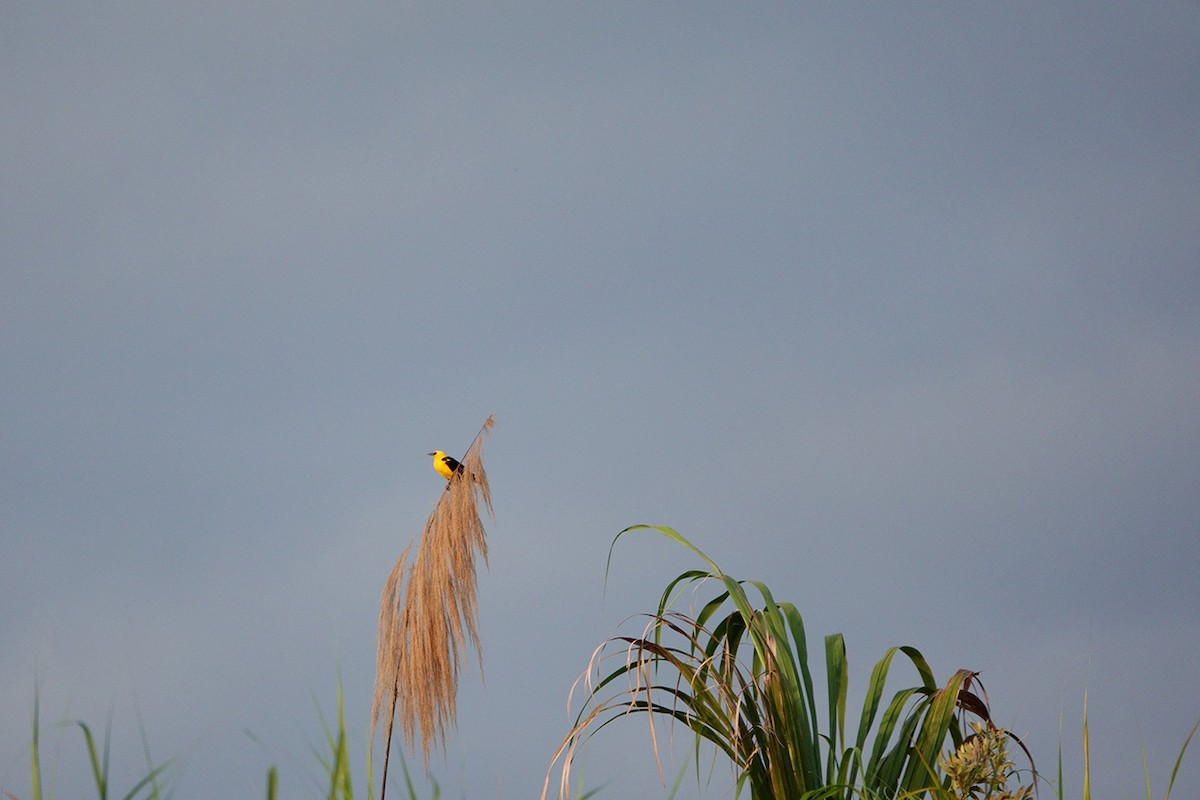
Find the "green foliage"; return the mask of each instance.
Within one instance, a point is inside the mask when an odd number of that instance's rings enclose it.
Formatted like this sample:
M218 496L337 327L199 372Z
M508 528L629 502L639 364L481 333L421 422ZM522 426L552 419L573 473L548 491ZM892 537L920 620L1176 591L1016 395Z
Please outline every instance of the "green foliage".
M163 786L164 774L173 764L173 759L156 766L152 764L145 730L140 731L148 771L124 795L114 792L109 768L111 747L111 713L102 740L98 740L90 726L82 720L66 723L82 733L92 779L98 800L162 800L172 793ZM345 721L344 698L340 680L337 687L337 716L335 725L331 726L318 711L328 753L317 752L316 756L329 779L325 796L330 800L355 800ZM43 783L43 766L41 758L40 692L35 684L31 738L30 773L30 800L54 800L53 786L47 794ZM371 743L367 736L365 784L365 800L374 800ZM276 767L271 766L267 773L266 800L277 800L279 793L279 775ZM401 756L407 800L421 800L417 789ZM440 800L440 786L431 778L430 800ZM7 800L19 800L13 793L2 792Z
M409 800L419 800L419 796L407 766L406 762L401 754L401 766L403 775L405 782L405 787ZM431 788L431 800L439 800L440 796L440 787L435 779L430 776Z
M340 678L337 687L337 725L332 730L318 709L329 755L317 754L318 759L322 765L329 779L327 795L328 800L354 800L354 794L345 723L344 699ZM365 780L367 800L374 800L373 781L373 761L370 736L368 737L366 751L366 767ZM402 754L400 760L407 797L411 800L420 799ZM440 800L440 787L431 776L431 800ZM275 800L271 795L267 800Z
M109 800L109 761L111 734L111 714L106 727L103 745L103 757L98 757L95 740L88 726L82 720L75 723L81 730L84 736L99 800ZM121 800L134 800L143 796L149 800L158 800L162 795L158 779L171 762L167 762L156 767L151 766L149 772L144 776L123 796Z
M321 762L329 778L330 783L327 795L328 800L353 800L353 790L345 726L344 699L340 678L337 689L337 730L332 732L322 716L321 723L330 752L330 756L326 758L318 754L318 758ZM372 797L369 774L370 768L368 762L368 798Z
M88 725L80 720L71 724L82 732L94 782L99 800L109 800L111 790L109 765L112 718L110 713L107 722L102 746L98 747L96 739ZM152 764L143 729L142 733L143 747L146 757L148 771L120 800L159 800L163 796L160 781L171 762L165 762L157 767ZM45 797L42 776L42 767L40 757L40 693L35 684L32 726L30 770L31 797L35 800L41 800Z
M1090 751L1089 724L1086 691L1084 696L1082 734L1083 768L1081 800L1091 800ZM1200 727L1199 720L1189 732L1182 745L1174 764L1162 800L1169 800L1183 759L1190 744ZM1057 799L1063 800L1065 788L1062 761L1062 749L1060 744L1058 755L1057 784ZM1146 800L1153 800L1153 795L1148 763L1143 749L1142 756L1146 795Z
M690 541L668 527L635 526L619 533L613 544L630 531L652 530L694 552L707 568L684 572L668 583L642 635L612 638L598 649L584 677L589 692L575 724L558 750L552 764L562 761L559 797L565 797L572 760L581 744L606 725L629 714L646 713L687 726L700 742L710 743L733 764L738 794L747 789L754 800L851 800L855 798L919 798L948 787L949 779L938 770L939 757L947 747L956 749L964 743L963 717L969 716L991 725L987 703L973 691L977 674L961 669L939 686L921 652L911 647L891 647L872 670L857 729L847 732L848 671L845 644L840 633L825 637L827 720L822 728L804 623L794 604L776 601L764 583L732 579ZM693 616L672 609L677 595L706 581L717 584L717 591ZM898 654L914 668L918 682L885 697L885 685ZM548 771L542 797L549 792ZM611 695L623 682L628 687Z

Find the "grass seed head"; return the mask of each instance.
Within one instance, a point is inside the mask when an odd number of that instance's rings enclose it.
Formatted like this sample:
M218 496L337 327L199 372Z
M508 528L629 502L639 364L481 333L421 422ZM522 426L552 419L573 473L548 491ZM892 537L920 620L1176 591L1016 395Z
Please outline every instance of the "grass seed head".
M379 618L376 677L372 715L372 733L384 718L385 741L389 741L397 715L408 747L419 737L425 764L434 743L444 746L447 732L455 723L458 678L468 642L482 665L482 652L478 632L476 563L487 560L487 547L480 506L492 517L490 491L481 457L482 443L495 423L490 415L462 461L464 469L451 478L424 527L414 561L406 567L409 547L401 554L385 584Z

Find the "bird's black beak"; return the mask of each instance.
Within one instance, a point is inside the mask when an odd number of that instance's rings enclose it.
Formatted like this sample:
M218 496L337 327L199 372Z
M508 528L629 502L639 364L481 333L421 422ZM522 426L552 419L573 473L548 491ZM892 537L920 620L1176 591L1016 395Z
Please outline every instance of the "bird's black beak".
M426 454L430 456L431 456L435 455L436 450L435 452L430 452Z

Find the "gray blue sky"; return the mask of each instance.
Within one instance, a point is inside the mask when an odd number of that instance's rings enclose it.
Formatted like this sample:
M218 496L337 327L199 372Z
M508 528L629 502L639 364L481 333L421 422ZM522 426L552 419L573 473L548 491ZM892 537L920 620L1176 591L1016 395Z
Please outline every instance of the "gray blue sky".
M33 685L41 683L44 759L63 796L85 796L86 762L78 733L55 725L81 716L100 728L113 710L113 774L127 788L140 769L139 714L157 760L179 755L176 797L262 797L267 767L278 764L285 796L320 796L316 699L330 716L340 671L361 785L379 593L394 558L418 533L442 488L425 452L464 450L489 412L499 421L485 451L496 507L489 570L479 576L485 683L474 664L463 685L457 734L430 766L449 797L531 798L569 721L565 696L596 644L653 605L664 582L696 562L661 541L632 539L619 546L605 593L604 560L615 532L639 522L674 525L735 575L761 579L802 610L812 636L844 632L860 698L869 669L891 644L920 647L942 680L960 666L982 671L998 721L1021 735L1047 769L1063 745L1069 797L1078 793L1083 694L1088 691L1094 785L1113 796L1142 796L1144 747L1158 796L1200 704L1200 9L1195 4L233 3L9 3L0 14L0 537L0 788L26 799ZM584 762L586 779L613 797L659 796L642 724L607 729ZM1200 788L1200 755L1192 752L1177 780L1179 797ZM728 774L718 766L710 784L681 796L731 797Z

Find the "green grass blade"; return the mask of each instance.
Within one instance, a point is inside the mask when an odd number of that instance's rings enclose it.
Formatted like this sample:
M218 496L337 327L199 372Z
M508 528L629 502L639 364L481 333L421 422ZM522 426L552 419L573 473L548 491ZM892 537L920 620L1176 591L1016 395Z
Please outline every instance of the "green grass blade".
M756 581L748 581L761 595L764 606L758 617L761 622L754 646L764 661L777 671L778 682L774 686L777 696L775 706L781 711L774 727L782 732L787 750L781 766L786 773L789 764L798 784L788 787L785 797L820 786L823 782L821 771L821 738L818 725L812 678L807 662L807 650L800 616L790 604L778 605L766 585Z
M42 789L40 755L40 693L38 683L35 678L35 684L32 729L30 770L31 774L31 794L32 800L42 800Z
M410 800L418 800L418 798L413 781L402 753L397 753L400 756L402 773Z
M709 567L713 574L719 574L720 570L716 563L688 540L672 528L666 526L639 524L628 527L617 534L610 546L605 574L606 582L611 566L612 554L617 542L623 536L634 531L650 530L655 531L667 538L672 540L690 550L702 559Z
M1147 800L1153 800L1150 775L1148 761L1145 747L1144 744L1141 748L1141 753L1144 779L1145 783L1146 795Z
M1169 800L1170 795L1180 767L1187 749L1192 739L1200 728L1200 720L1196 725L1192 728L1182 747L1173 767L1164 797L1164 800Z
M163 790L158 781L159 775L171 761L165 762L162 770L156 770L150 750L149 738L146 731L143 718L139 707L138 714L138 727L140 740L146 764L147 774L151 779L152 784L147 796L149 800L160 800Z
M792 603L781 603L778 608L786 621L791 638L794 660L799 669L803 695L803 702L807 703L807 716L810 721L809 739L815 742L819 735L816 725L817 711L815 701L815 685L808 664L808 651L804 624L800 613Z
M1083 711L1082 745L1083 749L1083 773L1082 800L1091 800L1090 787L1090 751L1087 706L1087 694L1085 690L1084 696Z
M932 692L937 690L938 686L931 669L920 651L913 647L909 646L900 646L899 650L907 656L920 675L924 688Z
M898 651L895 646L887 650L882 658L877 662L872 671L855 741L855 749L865 753L867 739L875 722L892 660ZM868 766L877 763L882 754L892 727L881 722L880 729L877 733L872 754L868 762ZM853 784L856 778L857 768L852 768L849 782Z
M365 751L366 770L365 781L367 793L367 800L374 800L373 781L373 743L371 734L368 732L366 737L364 753Z
M121 800L133 800L140 792L149 785L152 789L153 796L157 796L158 792L156 784L158 778L171 763L166 761L164 764L153 769L136 784Z
M873 668L869 681L867 694L862 711L855 744L859 749L863 748L879 707L890 666L898 649L891 646Z
M331 729L318 706L317 710L330 753L330 759L326 762L322 759L329 777L328 800L353 800L352 779L345 726L344 697L340 677L337 686L337 718L336 729Z
M99 755L96 750L95 741L90 729L82 720L75 723L83 732L95 783L100 800L106 800L107 796L106 776L102 767Z
M918 719L919 710L927 701L922 688L912 687L896 692L881 718L870 757L867 763L862 780L867 788L878 791L885 789L890 793L896 791L899 785L904 759L909 751ZM905 716L905 710L914 696L920 698L913 709Z
M934 693L919 730L914 748L915 759L910 757L902 790L916 792L930 785L932 766L937 763L937 759L951 730L956 724L954 715L958 705L959 692L974 674L966 670L959 670L949 680L946 685Z
M419 800L419 796L417 792L410 772L407 766L407 762L402 752L398 751L397 756L400 760L401 769L407 795L410 800ZM432 800L438 800L440 797L440 786L436 780L431 776L427 776L431 784Z
M105 777L105 793L107 793L107 788L108 778L110 774L110 754L112 719L112 711L111 707L106 718L106 723L104 740L103 745L103 773Z
M826 780L832 779L836 771L836 762L838 755L845 747L845 718L848 689L848 676L845 643L841 634L833 634L825 637L829 724L828 733L830 743L826 771Z
M1057 792L1058 800L1064 800L1063 771L1062 748L1061 739L1058 750L1057 767Z

